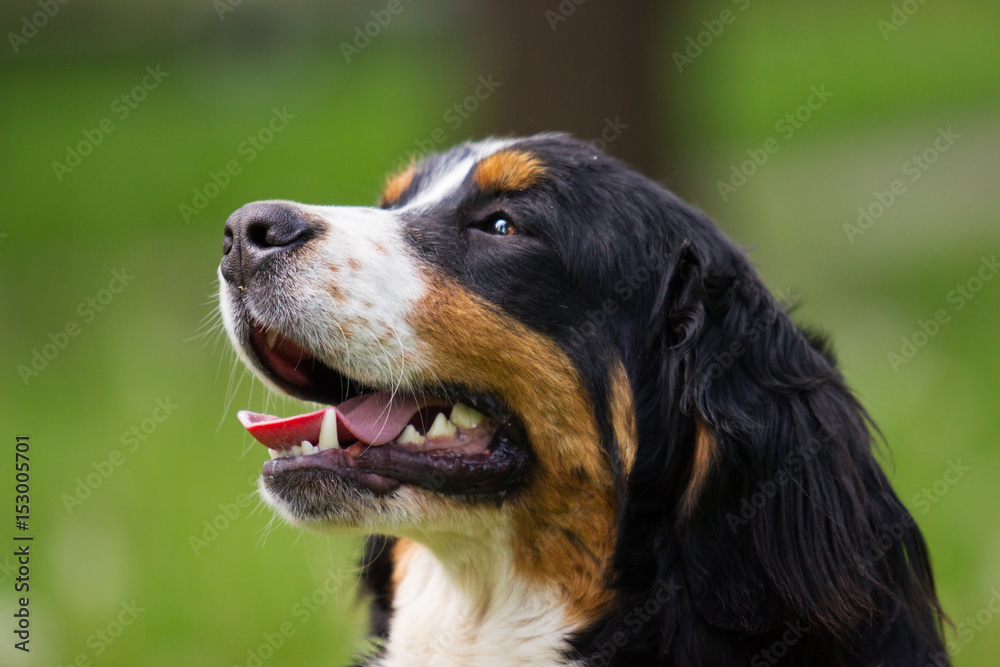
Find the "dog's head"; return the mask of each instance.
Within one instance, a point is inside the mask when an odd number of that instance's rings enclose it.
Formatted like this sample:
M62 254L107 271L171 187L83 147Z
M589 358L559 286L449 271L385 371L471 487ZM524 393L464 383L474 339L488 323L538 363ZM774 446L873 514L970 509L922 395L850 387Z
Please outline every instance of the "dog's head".
M919 534L913 530L873 557L881 521L907 516L873 460L866 420L828 357L792 324L741 254L701 213L587 144L557 134L463 145L415 163L389 180L378 208L314 206L284 201L254 202L233 213L226 225L219 294L226 328L241 358L273 390L327 406L290 419L241 412L242 423L273 452L261 476L262 495L291 522L317 529L352 528L447 545L486 534L503 543L514 570L524 581L553 586L566 601L568 616L598 637L621 624L619 610L644 601L668 579L683 586L677 597L714 625L740 633L768 631L792 616L835 636L876 625L888 599L930 591ZM634 647L671 640L653 622L632 638ZM759 504L754 494L774 487Z

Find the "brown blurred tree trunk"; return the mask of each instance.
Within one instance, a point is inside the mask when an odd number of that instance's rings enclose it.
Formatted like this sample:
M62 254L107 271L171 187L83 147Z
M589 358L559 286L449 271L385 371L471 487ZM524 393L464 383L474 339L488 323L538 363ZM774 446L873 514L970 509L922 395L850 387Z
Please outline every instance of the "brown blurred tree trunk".
M491 31L500 41L495 46L498 78L504 87L496 100L497 115L491 127L497 134L530 134L542 131L567 131L583 139L598 141L606 151L656 179L675 174L675 140L661 102L670 96L657 83L657 40L662 32L667 13L672 13L676 3L650 0L546 0L540 3L532 0L507 0L491 3L485 19L495 22Z

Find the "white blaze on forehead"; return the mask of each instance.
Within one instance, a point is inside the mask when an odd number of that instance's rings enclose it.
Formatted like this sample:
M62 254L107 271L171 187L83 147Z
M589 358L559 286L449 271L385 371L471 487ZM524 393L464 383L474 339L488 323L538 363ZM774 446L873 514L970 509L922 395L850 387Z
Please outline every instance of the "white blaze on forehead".
M441 201L458 189L478 162L498 151L515 143L513 140L489 140L470 145L470 153L444 166L441 171L432 173L430 182L423 185L421 189L402 209L406 210L431 206Z

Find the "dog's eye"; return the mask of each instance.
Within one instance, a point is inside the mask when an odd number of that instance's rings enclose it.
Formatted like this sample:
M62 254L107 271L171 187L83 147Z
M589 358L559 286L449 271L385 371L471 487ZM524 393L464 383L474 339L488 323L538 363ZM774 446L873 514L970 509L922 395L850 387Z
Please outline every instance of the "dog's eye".
M486 219L476 226L477 229L492 235L506 236L513 235L518 233L517 228L507 214L499 213L493 215Z
M506 219L504 218L499 218L493 221L492 233L499 235L510 235L516 232L515 226Z

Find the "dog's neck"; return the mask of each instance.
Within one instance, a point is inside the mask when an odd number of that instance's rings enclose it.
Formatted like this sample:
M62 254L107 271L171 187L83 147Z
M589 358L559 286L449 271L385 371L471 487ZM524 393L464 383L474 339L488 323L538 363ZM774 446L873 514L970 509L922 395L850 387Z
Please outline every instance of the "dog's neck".
M514 571L508 541L501 535L493 535L483 539L470 541L466 535L454 540L443 537L427 542L431 547L404 539L397 546L393 613L384 657L375 663L380 667L466 667L514 665L546 667L569 664L563 653L567 647L566 639L572 629L558 595L554 591L538 589L521 580Z

